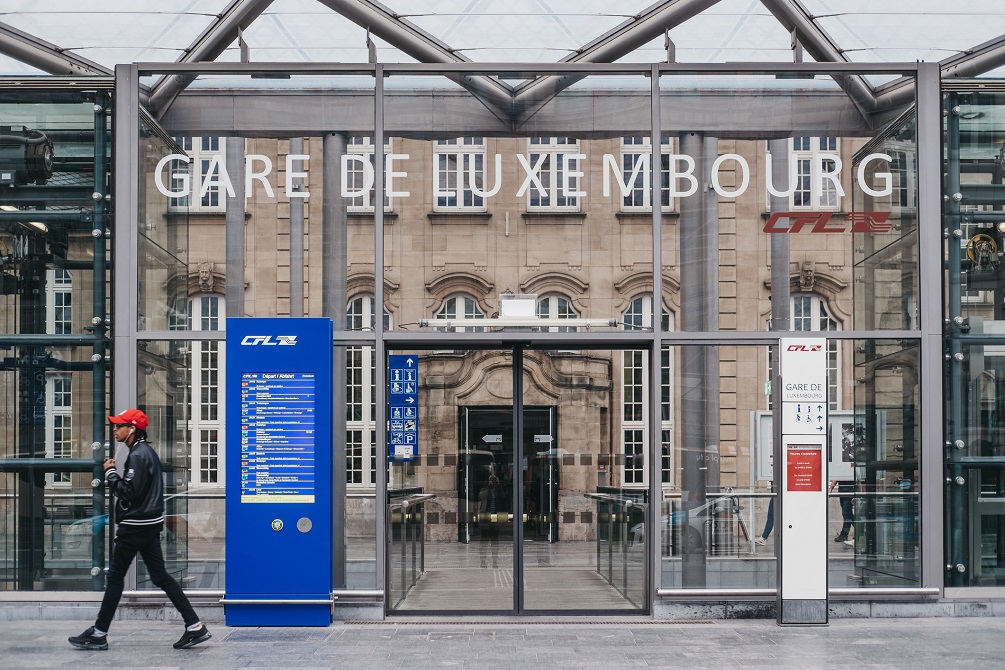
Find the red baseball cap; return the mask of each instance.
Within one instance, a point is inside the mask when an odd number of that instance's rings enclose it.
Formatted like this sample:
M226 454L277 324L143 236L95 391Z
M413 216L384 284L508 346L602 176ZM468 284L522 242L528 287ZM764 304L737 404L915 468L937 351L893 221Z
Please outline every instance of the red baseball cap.
M128 409L117 415L109 417L109 421L114 424L127 425L134 426L141 430L145 430L149 424L149 420L145 413L137 409Z

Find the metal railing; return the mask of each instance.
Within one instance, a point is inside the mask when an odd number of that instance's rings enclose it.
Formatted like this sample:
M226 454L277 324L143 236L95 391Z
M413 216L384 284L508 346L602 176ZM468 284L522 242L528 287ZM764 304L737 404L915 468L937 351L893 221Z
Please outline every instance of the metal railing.
M647 563L644 536L634 530L645 525L649 507L642 494L622 493L586 493L586 497L594 500L596 504L597 526L597 573L624 597L628 602L641 609L645 608L647 583L646 574Z
M389 609L395 609L402 603L410 590L415 586L425 569L425 503L435 498L435 494L415 493L391 499L388 504L386 535L388 545L387 560L386 591Z

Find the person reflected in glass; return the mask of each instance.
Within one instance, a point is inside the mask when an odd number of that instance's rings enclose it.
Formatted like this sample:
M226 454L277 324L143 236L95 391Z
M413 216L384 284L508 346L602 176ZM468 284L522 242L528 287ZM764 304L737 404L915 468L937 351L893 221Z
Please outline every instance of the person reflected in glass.
M765 545L768 538L773 529L774 523L774 496L772 496L769 501L765 524L761 534L753 542L758 545Z
M479 495L479 517L482 538L493 540L497 538L499 533L499 526L502 520L505 509L505 493L497 475L492 473Z
M833 493L836 489L839 494L847 494L845 495L839 495L839 499L842 516L842 526L840 531L835 537L833 541L843 543L849 546L854 546L854 541L849 538L849 533L852 529L854 524L854 512L853 503L854 481L831 481L829 491Z

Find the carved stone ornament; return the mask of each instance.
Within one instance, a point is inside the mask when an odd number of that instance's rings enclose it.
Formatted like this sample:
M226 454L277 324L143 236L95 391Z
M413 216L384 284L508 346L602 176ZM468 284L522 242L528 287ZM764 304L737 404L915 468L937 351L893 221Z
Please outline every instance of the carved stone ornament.
M815 263L812 261L804 261L801 265L799 277L799 286L801 291L812 293L815 281Z

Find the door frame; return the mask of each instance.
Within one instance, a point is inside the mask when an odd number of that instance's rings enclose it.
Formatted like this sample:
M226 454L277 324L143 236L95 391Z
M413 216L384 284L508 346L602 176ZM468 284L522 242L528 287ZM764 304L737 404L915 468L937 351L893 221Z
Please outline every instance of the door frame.
M523 551L525 536L523 523L513 523L513 607L509 612L514 615L573 616L588 614L605 614L646 616L651 615L654 595L652 543L653 532L659 532L653 519L658 516L650 512L646 526L644 556L646 606L635 610L526 610L524 594L524 570ZM524 352L528 349L556 349L555 344L524 341L504 341L489 347L451 343L450 349L467 351L490 348L494 350L509 351L512 355L511 375L512 379L513 442L514 466L521 464L525 453L524 442ZM574 344L576 349L608 349L615 351L641 349L647 352L651 367L660 365L652 343L598 341ZM385 368L388 350L432 351L443 349L442 345L433 348L428 342L404 342L396 342L384 350ZM522 522L523 495L520 477L513 477L511 496L514 510L521 509L520 517ZM661 460L654 457L653 439L660 434L660 430L650 430L647 443L649 468ZM652 489L659 486L659 480L650 472L650 500L653 500ZM383 541L385 555L382 560L386 572L389 542ZM557 439L558 426L557 421L558 409L555 405L553 415L555 423L554 430ZM457 614L459 611L431 611L427 614ZM505 614L507 610L490 610L484 614ZM385 615L393 615L398 612L389 609L385 600ZM654 413L651 400L648 414L652 423ZM407 610L400 614L411 615L426 613ZM460 612L466 615L478 614L479 612L465 610Z

